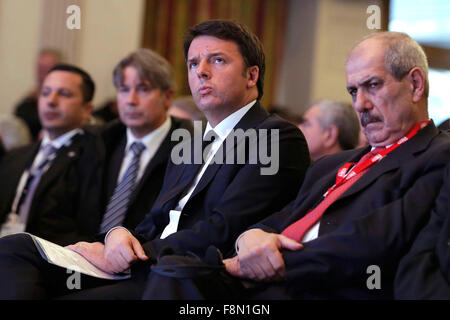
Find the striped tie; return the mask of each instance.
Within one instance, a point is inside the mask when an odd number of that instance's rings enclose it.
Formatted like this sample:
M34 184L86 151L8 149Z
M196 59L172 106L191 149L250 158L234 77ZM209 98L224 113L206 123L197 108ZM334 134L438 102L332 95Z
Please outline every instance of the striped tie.
M116 187L112 196L108 204L107 209L102 221L100 229L102 233L109 231L113 227L121 225L125 218L125 214L128 208L130 198L136 186L137 175L139 171L140 157L146 147L141 142L135 142L129 147L133 153L133 157L127 169L120 182Z

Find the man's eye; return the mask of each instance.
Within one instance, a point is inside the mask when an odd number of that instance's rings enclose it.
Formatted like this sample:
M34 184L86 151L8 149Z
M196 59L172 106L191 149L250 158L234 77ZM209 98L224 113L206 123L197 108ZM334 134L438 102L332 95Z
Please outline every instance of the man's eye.
M60 90L59 93L61 96L66 97L71 97L72 95L72 93L70 91L66 90Z
M195 62L190 62L188 66L190 70L191 69L196 68L198 64Z
M214 62L215 61L217 63L222 63L226 61L222 58L215 58Z
M353 88L349 89L348 90L349 94L352 96L356 96L357 90Z
M40 95L44 97L48 96L49 95L51 91L48 89L44 89L46 88L42 89Z
M379 86L379 82L371 82L369 85L370 88L375 88Z
M148 92L150 89L146 86L139 86L137 89L137 91L142 92Z
M120 86L118 89L119 92L128 92L128 88L123 86Z

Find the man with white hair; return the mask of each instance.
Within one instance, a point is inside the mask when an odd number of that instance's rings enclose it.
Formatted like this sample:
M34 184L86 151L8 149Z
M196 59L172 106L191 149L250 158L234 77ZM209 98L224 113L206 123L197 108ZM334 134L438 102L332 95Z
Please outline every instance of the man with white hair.
M324 156L346 150L352 149L357 146L359 134L359 124L358 119L351 105L337 101L327 100L321 100L310 107L305 113L299 127L302 131L307 141L311 159L315 161Z

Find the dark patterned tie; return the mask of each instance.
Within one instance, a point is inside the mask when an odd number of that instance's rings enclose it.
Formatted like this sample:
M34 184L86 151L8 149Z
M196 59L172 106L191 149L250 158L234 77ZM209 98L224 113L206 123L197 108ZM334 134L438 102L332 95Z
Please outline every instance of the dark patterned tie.
M133 153L133 157L129 165L120 182L116 187L107 207L100 229L101 232L107 232L113 227L121 225L125 218L125 214L129 205L130 198L136 186L136 182L139 170L140 158L141 154L146 147L141 142L135 142L129 147Z

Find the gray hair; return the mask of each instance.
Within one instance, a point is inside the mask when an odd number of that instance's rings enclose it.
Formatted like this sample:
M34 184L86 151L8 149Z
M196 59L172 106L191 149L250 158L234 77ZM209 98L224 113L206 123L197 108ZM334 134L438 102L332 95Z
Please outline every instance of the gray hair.
M334 124L338 129L338 141L342 150L354 149L358 145L360 127L357 116L351 105L351 104L337 101L327 100L321 100L313 105L318 105L322 115L319 118L319 123L323 129L325 129Z
M417 67L423 71L425 75L425 80L424 93L425 97L428 97L429 91L428 68L428 63L426 55L422 47L418 43L418 42L405 33L399 32L389 32L381 32L373 33L363 38L358 44L368 39L375 38L383 41L387 44L384 60L385 68L392 76L398 80L400 80L409 73L412 68Z
M164 91L171 89L175 89L176 87L173 70L169 62L164 58L155 52L149 49L138 49L137 51L133 52L119 62L113 72L113 83L117 89L123 82L124 78L123 70L127 67L131 66L136 68L142 80L150 82L151 86L155 88L158 88Z

